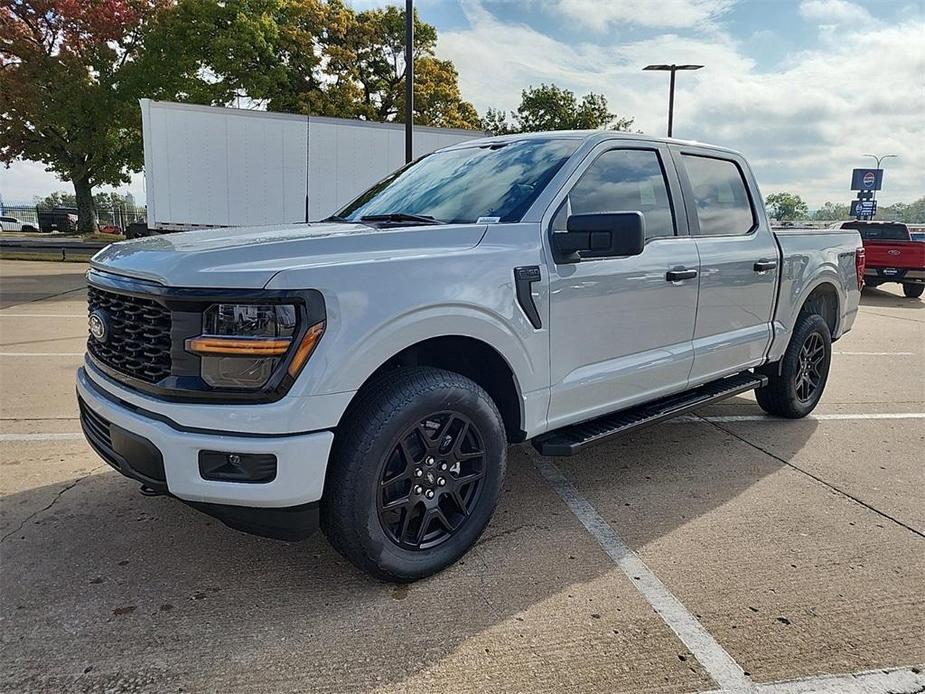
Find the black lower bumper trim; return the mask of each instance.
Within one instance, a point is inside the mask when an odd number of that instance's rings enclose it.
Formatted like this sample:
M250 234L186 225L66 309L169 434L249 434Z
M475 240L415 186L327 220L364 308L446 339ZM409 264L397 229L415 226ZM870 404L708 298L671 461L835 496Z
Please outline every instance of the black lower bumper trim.
M88 442L101 458L120 473L141 483L152 489L163 493L167 492L166 476L161 452L151 441L134 433L113 424L89 408L78 395L81 428Z
M142 484L142 488L159 494L173 496L168 489L162 454L158 448L149 440L115 425L91 409L78 394L81 427L88 442L101 458L121 474ZM290 507L276 508L248 507L189 501L177 498L182 502L221 521L231 528L252 534L281 540L294 541L305 539L315 532L319 525L319 502ZM275 457L273 471L275 477Z
M298 506L278 508L265 508L234 506L230 505L184 501L188 505L221 521L230 528L258 536L287 541L297 541L305 539L314 533L319 528L319 501Z

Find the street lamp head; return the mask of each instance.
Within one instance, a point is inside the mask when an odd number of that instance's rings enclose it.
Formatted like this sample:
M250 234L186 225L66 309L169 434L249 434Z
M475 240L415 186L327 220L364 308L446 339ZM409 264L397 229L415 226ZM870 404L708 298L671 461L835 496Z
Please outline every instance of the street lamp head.
M682 70L697 70L703 68L703 65L684 64L680 65L674 64L652 64L643 68L643 70L673 71Z

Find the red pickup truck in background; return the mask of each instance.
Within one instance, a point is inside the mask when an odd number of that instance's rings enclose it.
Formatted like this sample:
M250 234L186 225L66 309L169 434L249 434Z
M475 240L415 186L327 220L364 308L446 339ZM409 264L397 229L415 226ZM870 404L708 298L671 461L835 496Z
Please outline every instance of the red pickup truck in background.
M840 228L857 230L862 238L866 259L864 278L864 284L869 287L875 287L886 282L896 282L902 284L905 296L911 298L919 298L925 290L925 241L917 228L910 229L909 225L897 222L886 222L853 220L840 223Z

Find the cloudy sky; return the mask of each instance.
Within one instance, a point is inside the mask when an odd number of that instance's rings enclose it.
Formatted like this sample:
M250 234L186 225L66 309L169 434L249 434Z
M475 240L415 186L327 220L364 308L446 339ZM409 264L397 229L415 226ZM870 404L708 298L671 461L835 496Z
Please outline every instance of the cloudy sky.
M581 94L592 91L606 95L612 111L636 119L635 127L657 136L665 133L668 78L665 73L643 73L640 68L650 63L698 63L707 66L701 71L678 75L674 136L725 145L742 151L754 165L764 194L781 190L797 192L814 208L826 201L849 201L850 169L874 163L864 153L899 154L899 158L886 160L882 204L925 196L925 0L881 0L862 3L845 0L418 0L416 4L423 19L438 27L438 56L453 60L459 72L462 94L482 112L489 107L514 109L524 87L552 82ZM35 163L21 162L0 173L0 192L6 201L31 199L32 195L68 188ZM143 181L137 175L128 189L143 200ZM382 0L351 0L356 9L385 4Z

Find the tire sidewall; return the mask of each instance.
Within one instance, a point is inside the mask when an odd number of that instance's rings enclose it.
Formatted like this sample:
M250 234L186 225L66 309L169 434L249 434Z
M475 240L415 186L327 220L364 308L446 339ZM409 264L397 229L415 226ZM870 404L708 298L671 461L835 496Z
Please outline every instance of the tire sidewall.
M353 472L354 508L353 518L362 552L380 571L394 580L411 580L432 574L453 563L472 546L484 530L492 516L500 491L506 465L506 440L500 415L487 393L470 381L465 381L469 387L458 386L459 377L454 374L451 381L415 392L412 384L397 388L404 403L382 426L375 429L367 428L352 449L342 447L346 454L339 464L349 466ZM418 551L401 548L391 540L382 527L379 517L376 498L381 473L387 456L411 427L430 416L444 411L455 411L466 416L478 430L485 452L485 473L476 506L462 527L448 539L432 549Z

